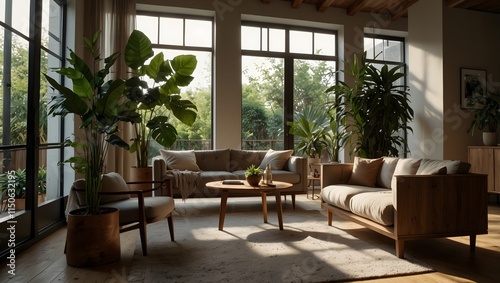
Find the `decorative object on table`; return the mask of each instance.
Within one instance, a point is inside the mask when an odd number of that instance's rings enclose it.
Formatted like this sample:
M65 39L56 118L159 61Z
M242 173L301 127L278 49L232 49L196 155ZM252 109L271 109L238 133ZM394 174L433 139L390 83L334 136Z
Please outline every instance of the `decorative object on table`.
M462 68L460 69L461 87L461 94L460 98L461 108L466 109L473 109L481 106L474 104L469 101L475 98L484 96L486 94L487 90L486 78L487 74L486 70L474 69Z
M263 174L262 183L262 184L266 185L274 183L272 181L272 171L270 167L270 164L267 164Z
M246 169L245 174L246 179L250 186L256 187L260 185L259 184L262 178L262 173L263 173L261 168L252 164L251 166Z
M350 154L354 153L358 156L368 158L375 158L383 156L398 156L408 152L408 141L405 133L413 129L407 124L413 119L414 113L409 103L409 96L408 87L400 83L405 76L399 66L389 69L388 65L383 65L379 68L366 61L366 51L360 61L355 54L352 62L345 62L349 69L341 70L353 83L349 85L345 82L339 81L325 91L334 95L334 99L327 102L328 112L334 113L336 119L345 130L345 142L350 144Z
M477 96L467 100L474 115L473 119L468 130L472 134L474 133L474 129L477 128L483 131L483 144L489 146L497 145L497 129L500 122L500 91L487 91L484 96Z
M119 53L114 53L105 59L102 69L97 68L103 63L98 46L100 32L96 32L92 39L85 39L86 47L90 54L93 61L89 65L71 49L70 53L69 66L58 69L57 73L64 76L72 81L73 89L65 87L45 73L45 77L49 83L59 94L55 95L49 103L48 113L52 115L65 116L73 113L81 123L79 128L83 131L83 137L75 135L75 141L67 139L64 144L83 151L83 156L74 156L66 160L76 172L84 175L85 181L85 209L69 214L68 219L66 257L69 265L80 266L95 266L115 261L120 259L120 252L119 221L108 222L115 225L99 225L106 222L98 219L108 217L118 219L118 209L113 210L114 216L104 215L111 209L100 207L100 197L99 193L109 144L129 150L129 145L117 135L118 130L118 122L136 122L140 117L130 106L129 101L124 94L125 82L122 78L105 80L114 64L119 57ZM72 238L76 234L80 235L85 234L95 239L90 247L79 243L73 245L67 244L75 242ZM89 224L81 224L84 218Z

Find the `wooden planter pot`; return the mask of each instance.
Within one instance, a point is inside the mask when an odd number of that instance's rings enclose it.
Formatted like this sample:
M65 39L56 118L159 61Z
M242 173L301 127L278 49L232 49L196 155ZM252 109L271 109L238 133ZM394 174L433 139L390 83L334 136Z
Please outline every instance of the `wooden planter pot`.
M68 216L66 247L66 257L68 265L77 267L90 266L96 266L113 262L119 260L121 252L120 245L119 220L119 211L115 208L107 208L103 207L101 215L84 215L86 209L78 209L70 212Z

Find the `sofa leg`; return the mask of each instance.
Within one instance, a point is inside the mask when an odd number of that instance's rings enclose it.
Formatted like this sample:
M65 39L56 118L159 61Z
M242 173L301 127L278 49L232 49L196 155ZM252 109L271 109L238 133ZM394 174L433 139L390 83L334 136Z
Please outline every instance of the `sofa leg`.
M396 254L398 258L404 258L404 240L395 240L395 242Z
M332 226L333 212L329 211L328 212L328 226Z
M471 234L470 237L470 252L473 257L475 254L476 239L476 235L475 234Z

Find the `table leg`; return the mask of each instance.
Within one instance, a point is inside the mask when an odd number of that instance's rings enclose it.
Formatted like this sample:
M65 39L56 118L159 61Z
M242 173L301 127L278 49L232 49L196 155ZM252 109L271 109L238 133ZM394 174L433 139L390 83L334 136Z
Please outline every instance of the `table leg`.
M279 191L278 190L275 192L276 200L276 205L277 213L279 224L279 229L282 230L283 230L282 207L281 200L281 196Z
M262 203L263 217L264 223L267 223L267 196L266 192L261 192L262 199Z
M228 190L222 190L221 197L220 213L219 218L219 230L223 230L225 216L227 203L228 194Z

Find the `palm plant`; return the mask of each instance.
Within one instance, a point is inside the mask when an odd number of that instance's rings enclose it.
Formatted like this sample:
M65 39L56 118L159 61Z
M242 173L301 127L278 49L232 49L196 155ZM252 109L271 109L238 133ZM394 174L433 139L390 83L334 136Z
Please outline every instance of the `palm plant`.
M149 145L152 139L167 148L173 145L177 137L177 129L169 122L172 115L186 125L192 126L197 116L197 108L192 102L181 98L180 93L180 87L188 86L193 79L192 74L197 66L197 61L195 55L178 55L171 60L165 59L163 53L158 53L155 57L152 48L151 42L145 34L135 29L130 36L125 49L125 64L132 69L133 76L126 81L126 95L136 106L141 117L140 121L134 124L135 136L130 147L130 152L136 153L137 167L144 168L148 167ZM151 58L149 64L144 63Z
M336 118L347 130L346 136L351 145L351 153L355 152L360 157L372 158L384 156L398 156L400 152L407 153L407 138L400 133L413 130L408 124L413 118L414 113L409 104L407 88L397 82L406 75L399 71L399 67L390 68L384 64L380 70L371 64L366 63L366 51L361 61L355 55L353 62L347 62L348 70L343 70L344 74L349 75L353 80L352 87L341 81L326 90L333 93L336 98L328 103L330 111L335 113Z
M45 74L47 82L61 94L53 97L49 104L49 115L65 116L69 114L74 114L80 118L80 128L83 132L83 140L75 137L74 141L67 139L65 144L79 150L83 150L83 155L77 155L65 160L77 172L85 175L86 215L99 215L101 176L103 172L109 144L128 149L128 144L116 134L118 130L117 122L121 121L130 122L138 122L140 117L123 94L125 89L125 81L121 79L105 80L119 55L115 53L104 59L104 67L98 68L103 63L99 52L98 41L101 32L97 32L92 39L85 38L86 47L93 59L90 66L72 50L70 50L69 66L57 70L58 73L72 80L73 84L73 89L65 87L49 76Z
M296 146L296 150L300 153L312 158L319 158L327 145L325 141L325 137L330 129L330 118L327 113L319 107L307 106L302 113L298 111L294 115L295 122L286 122L290 127L289 133L300 138L299 142Z

